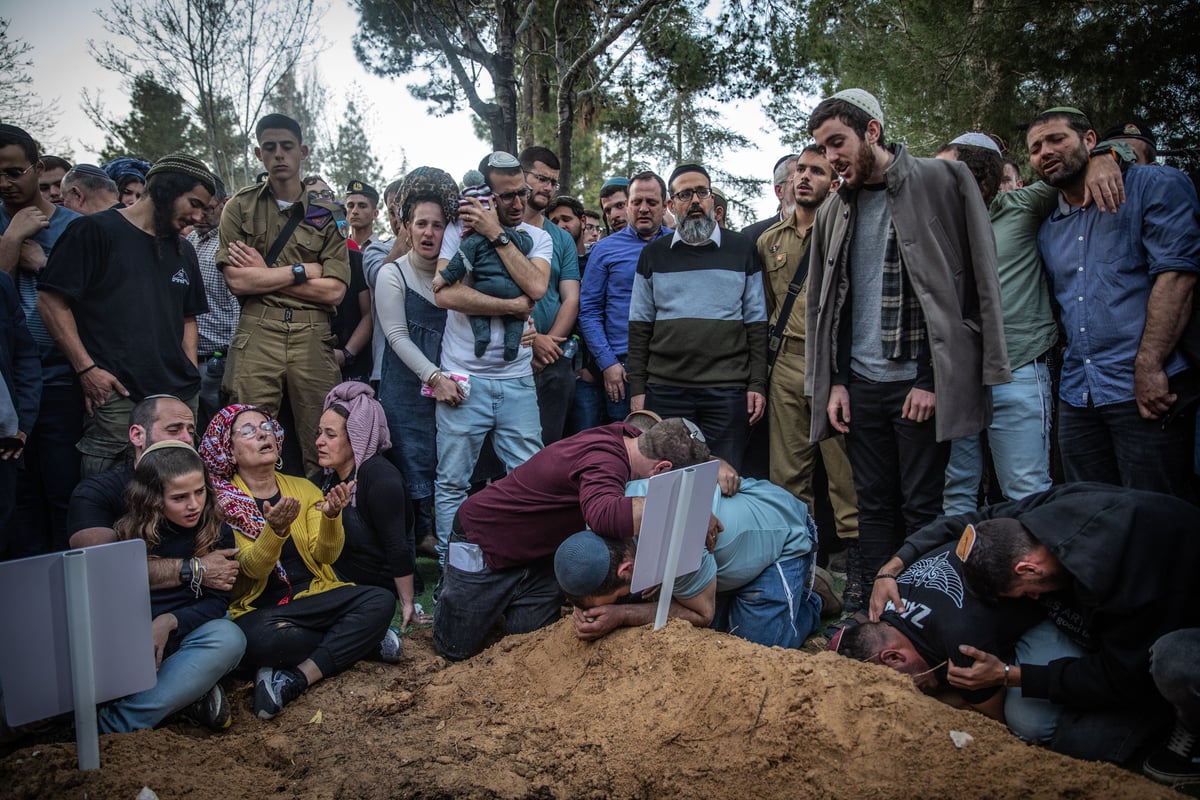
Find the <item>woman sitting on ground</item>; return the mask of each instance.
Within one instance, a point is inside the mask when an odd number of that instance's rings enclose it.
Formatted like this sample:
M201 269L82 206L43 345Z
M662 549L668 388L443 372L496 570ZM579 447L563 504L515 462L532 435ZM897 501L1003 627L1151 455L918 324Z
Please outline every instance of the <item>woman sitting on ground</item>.
M233 547L232 537L222 539L222 527L201 459L189 444L167 439L145 449L126 492L128 513L115 522L114 530L119 540L143 539L146 543L150 573L152 628L157 675L157 685L102 706L97 716L102 734L152 728L173 713L192 706L189 716L214 730L225 729L232 718L219 680L240 662L247 642L241 630L227 618L229 595L237 570L222 571L220 576L207 575L200 559L217 550Z
M358 584L383 587L398 597L402 614L400 629L405 630L414 620L414 584L415 552L413 530L406 522L407 501L403 475L385 454L392 445L385 413L368 384L350 380L333 388L325 400L316 442L319 463L324 469L311 479L326 494L341 484L350 488L350 503L341 513L346 545L333 567L339 576Z
M284 431L265 411L248 405L231 405L221 410L210 423L200 447L227 524L233 531L241 573L233 591L230 615L246 635L248 645L242 665L258 668L254 694L254 711L262 719L270 719L317 681L341 672L379 648L394 612L394 596L378 587L358 586L338 580L332 568L345 542L340 512L349 500L349 486L339 484L325 496L306 479L276 473Z

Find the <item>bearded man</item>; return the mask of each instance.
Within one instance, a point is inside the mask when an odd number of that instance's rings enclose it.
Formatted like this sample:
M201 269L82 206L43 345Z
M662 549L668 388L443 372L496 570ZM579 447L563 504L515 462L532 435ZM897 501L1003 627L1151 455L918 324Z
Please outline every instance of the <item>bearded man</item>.
M82 475L86 477L113 467L126 450L130 413L136 404L150 395L169 394L183 400L195 415L200 384L197 362L197 316L209 310L195 249L180 232L200 222L217 189L213 173L198 160L178 154L162 157L147 173L146 191L134 205L77 219L61 236L39 278L38 310L55 342L71 364L83 390L86 419L78 448L82 454Z
M650 409L664 417L685 416L698 424L711 451L740 471L750 426L763 416L767 383L767 318L760 262L753 241L747 236L718 227L714 213L714 198L708 173L699 163L680 164L670 175L671 206L679 225L674 234L651 241L641 252L633 285L629 317L628 377L632 410Z
M817 212L812 235L807 313L805 387L813 406L811 439L814 443L844 433L857 496L861 575L872 577L906 537L940 515L950 440L977 433L991 421L990 386L1011 381L1003 328L994 236L981 193L966 163L912 157L901 144L885 145L883 112L876 98L861 89L847 89L821 102L810 117L809 130L844 183L834 198Z

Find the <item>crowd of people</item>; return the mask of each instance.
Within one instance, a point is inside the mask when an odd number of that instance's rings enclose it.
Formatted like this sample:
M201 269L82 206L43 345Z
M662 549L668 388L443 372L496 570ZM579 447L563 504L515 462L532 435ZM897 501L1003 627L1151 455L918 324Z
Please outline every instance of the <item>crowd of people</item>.
M1193 470L1200 330L1191 324L1200 257L1200 204L1189 178L1158 161L1152 131L1133 121L1099 135L1079 108L1052 107L1029 122L1026 139L1034 179L1028 185L991 135L968 131L924 159L887 140L881 103L864 89L846 89L821 102L808 119L812 144L774 163L776 213L737 232L725 226L725 196L699 161L603 181L596 211L558 189L559 159L545 146L488 154L461 178L423 165L379 190L357 179L341 193L303 167L309 151L297 121L273 112L255 126L258 182L233 192L202 162L185 154L75 165L43 153L24 129L0 125L0 521L4 559L136 538L146 540L158 686L103 707L102 731L152 727L179 711L219 730L230 723L220 679L235 669L254 676L254 713L268 720L313 684L369 657L396 663L411 624L432 621L435 648L451 661L474 657L499 635L534 631L570 613L577 636L587 641L654 618L651 594L630 592L648 477L715 459L720 473L701 569L675 580L670 614L766 646L797 648L831 618L830 649L909 674L921 690L1004 721L1017 736L1076 756L1131 763L1165 784L1200 780L1200 621L1185 587L1200 562ZM418 606L417 554L436 556L440 573L431 621ZM843 550L844 591L817 567L819 543ZM828 504L831 530L818 534L813 509ZM381 209L392 237L375 231Z

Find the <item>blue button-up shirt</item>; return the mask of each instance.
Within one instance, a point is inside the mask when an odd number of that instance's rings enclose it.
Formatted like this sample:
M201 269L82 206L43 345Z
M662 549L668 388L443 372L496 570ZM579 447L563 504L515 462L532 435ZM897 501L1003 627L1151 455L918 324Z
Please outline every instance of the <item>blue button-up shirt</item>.
M631 224L623 229L602 239L594 245L589 255L581 286L579 324L586 344L602 370L613 365L628 352L628 321L633 282L639 257L647 242L639 237ZM661 225L652 240L673 232Z
M1134 363L1146 320L1146 308L1156 274L1167 271L1200 272L1200 204L1190 180L1173 168L1158 166L1134 166L1125 175L1126 202L1116 214L1098 211L1094 204L1086 208L1073 208L1060 198L1059 206L1041 226L1038 242L1059 305L1068 340L1059 397L1075 407L1110 405L1134 400ZM1164 369L1170 376L1188 366L1178 351L1168 358Z

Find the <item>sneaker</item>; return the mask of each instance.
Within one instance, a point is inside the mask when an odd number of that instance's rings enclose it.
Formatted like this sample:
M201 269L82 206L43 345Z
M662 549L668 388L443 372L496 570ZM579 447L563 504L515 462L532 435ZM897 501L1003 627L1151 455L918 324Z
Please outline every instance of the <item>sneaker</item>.
M298 670L290 669L277 670L265 667L258 670L254 691L254 711L261 720L269 720L278 715L284 706L301 695L307 687L307 680Z
M1171 786L1181 786L1187 784L1200 784L1200 737L1191 732L1177 721L1166 745L1148 755L1143 764L1143 773L1154 781Z
M218 683L181 713L184 717L215 732L222 731L230 727L232 720L231 710L222 687Z
M398 631L390 626L380 643L380 657L383 662L391 664L397 663L401 660L402 648L403 644Z

